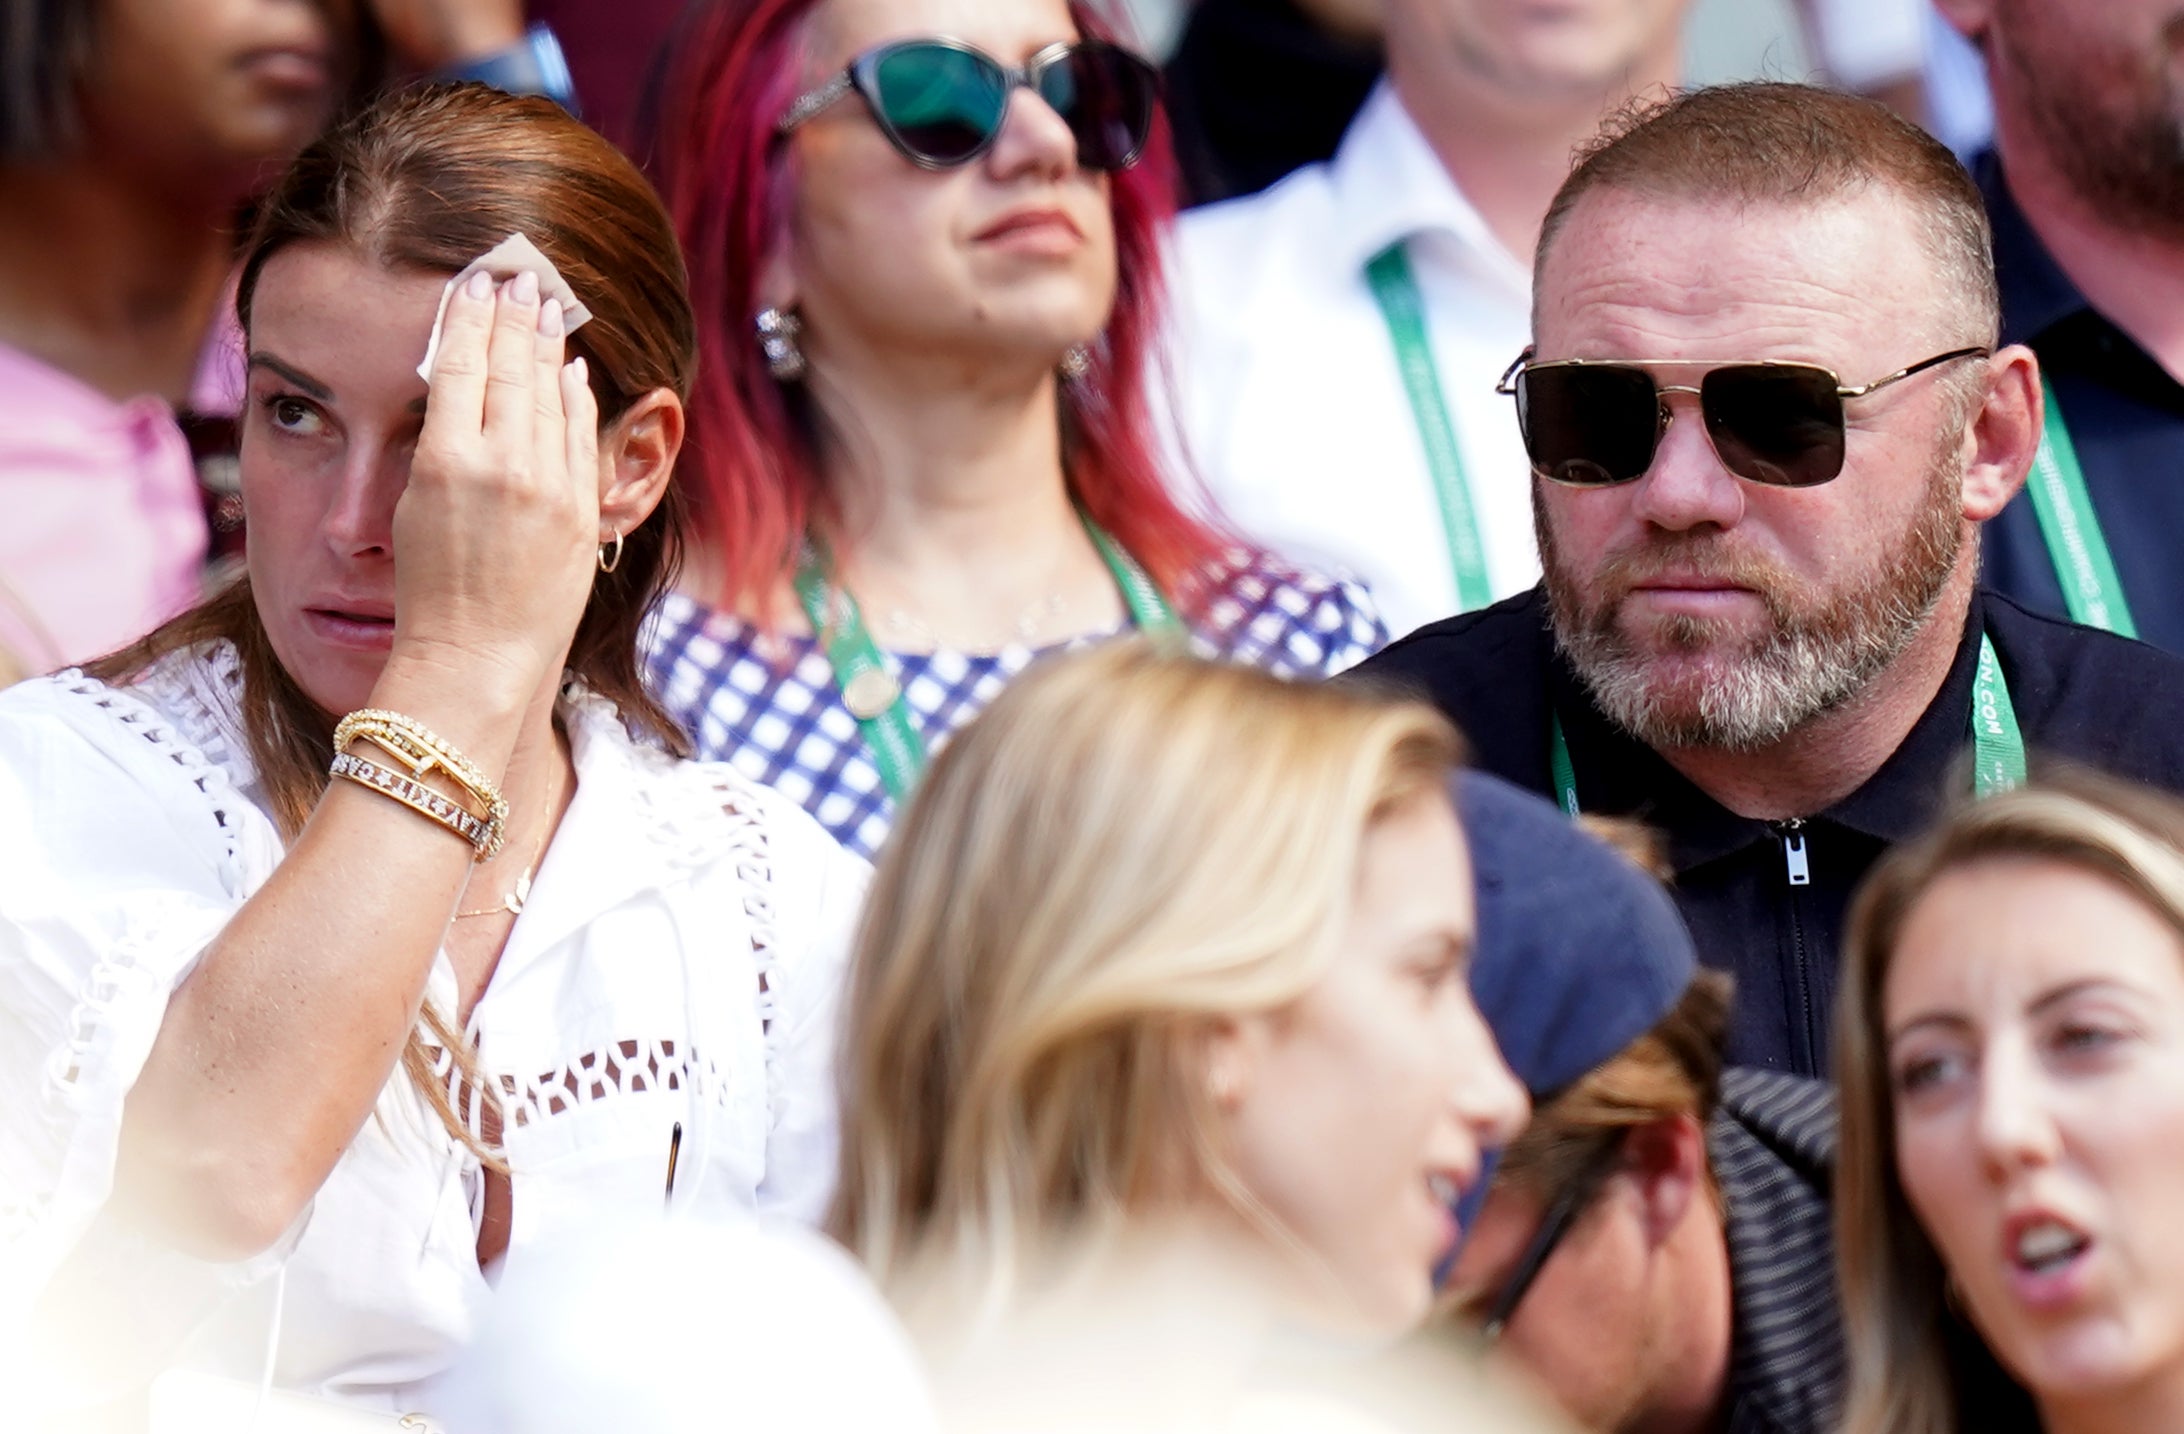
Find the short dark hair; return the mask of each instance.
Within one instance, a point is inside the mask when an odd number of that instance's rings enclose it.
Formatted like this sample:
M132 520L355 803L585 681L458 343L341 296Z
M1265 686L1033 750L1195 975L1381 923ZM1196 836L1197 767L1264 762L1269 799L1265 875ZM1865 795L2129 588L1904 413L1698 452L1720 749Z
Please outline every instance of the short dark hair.
M1548 253L1579 201L1594 188L1609 188L1664 198L1762 203L1816 203L1881 188L1907 200L1918 217L1921 242L1951 291L1952 308L1968 324L1964 342L1992 345L1998 339L2000 305L1993 264L1991 233L1981 193L1956 157L1934 138L1877 102L1828 89L1780 82L1747 82L1687 90L1663 100L1638 101L1610 120L1599 136L1583 150L1548 209L1537 250L1535 279L1543 275Z

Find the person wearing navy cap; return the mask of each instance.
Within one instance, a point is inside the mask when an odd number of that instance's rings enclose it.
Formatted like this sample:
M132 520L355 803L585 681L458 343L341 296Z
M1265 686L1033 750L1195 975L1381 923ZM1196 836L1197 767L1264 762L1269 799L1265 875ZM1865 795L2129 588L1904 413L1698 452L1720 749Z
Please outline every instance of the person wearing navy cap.
M1842 1391L1843 1353L1834 1289L1829 1187L1835 1140L1833 1093L1818 1081L1758 1070L1722 1070L1729 978L1700 969L1690 936L1662 885L1546 802L1484 773L1465 772L1455 788L1476 871L1479 939L1472 966L1473 997L1536 1107L1532 1125L1504 1152L1444 1287L1444 1309L1484 1330L1497 1359L1518 1367L1586 1429L1794 1434L1831 1429Z

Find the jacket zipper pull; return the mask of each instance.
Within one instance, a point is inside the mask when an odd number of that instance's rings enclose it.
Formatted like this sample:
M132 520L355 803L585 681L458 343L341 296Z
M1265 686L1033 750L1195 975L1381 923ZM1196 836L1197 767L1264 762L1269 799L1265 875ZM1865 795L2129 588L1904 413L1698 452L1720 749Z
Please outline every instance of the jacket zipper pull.
M1801 820L1793 819L1780 825L1779 832L1783 845L1788 885L1794 886L1808 886L1811 880L1807 849Z

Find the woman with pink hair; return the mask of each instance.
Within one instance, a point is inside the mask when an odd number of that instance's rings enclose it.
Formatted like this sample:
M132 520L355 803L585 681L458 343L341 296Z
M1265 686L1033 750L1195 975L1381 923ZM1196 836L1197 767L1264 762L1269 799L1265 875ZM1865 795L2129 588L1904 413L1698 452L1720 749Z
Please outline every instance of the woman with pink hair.
M705 755L723 757L799 799L853 851L874 851L935 745L1042 653L1135 628L1292 675L1324 676L1362 658L1385 634L1360 587L1307 574L1241 545L1178 499L1160 465L1147 399L1172 169L1153 70L1084 5L1056 0L720 0L696 10L673 43L651 159L688 256L704 359L693 405L688 470L708 548L685 588L662 607L650 638L650 676Z

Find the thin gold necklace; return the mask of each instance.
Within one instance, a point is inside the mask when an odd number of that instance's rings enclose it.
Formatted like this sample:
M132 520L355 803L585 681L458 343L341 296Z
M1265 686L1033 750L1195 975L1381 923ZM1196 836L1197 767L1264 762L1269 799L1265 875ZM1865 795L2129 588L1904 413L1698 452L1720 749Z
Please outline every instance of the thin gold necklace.
M495 905L471 910L457 910L454 919L461 919L504 914L520 915L528 899L534 875L541 861L544 849L554 828L550 824L541 834L530 861L511 888Z

